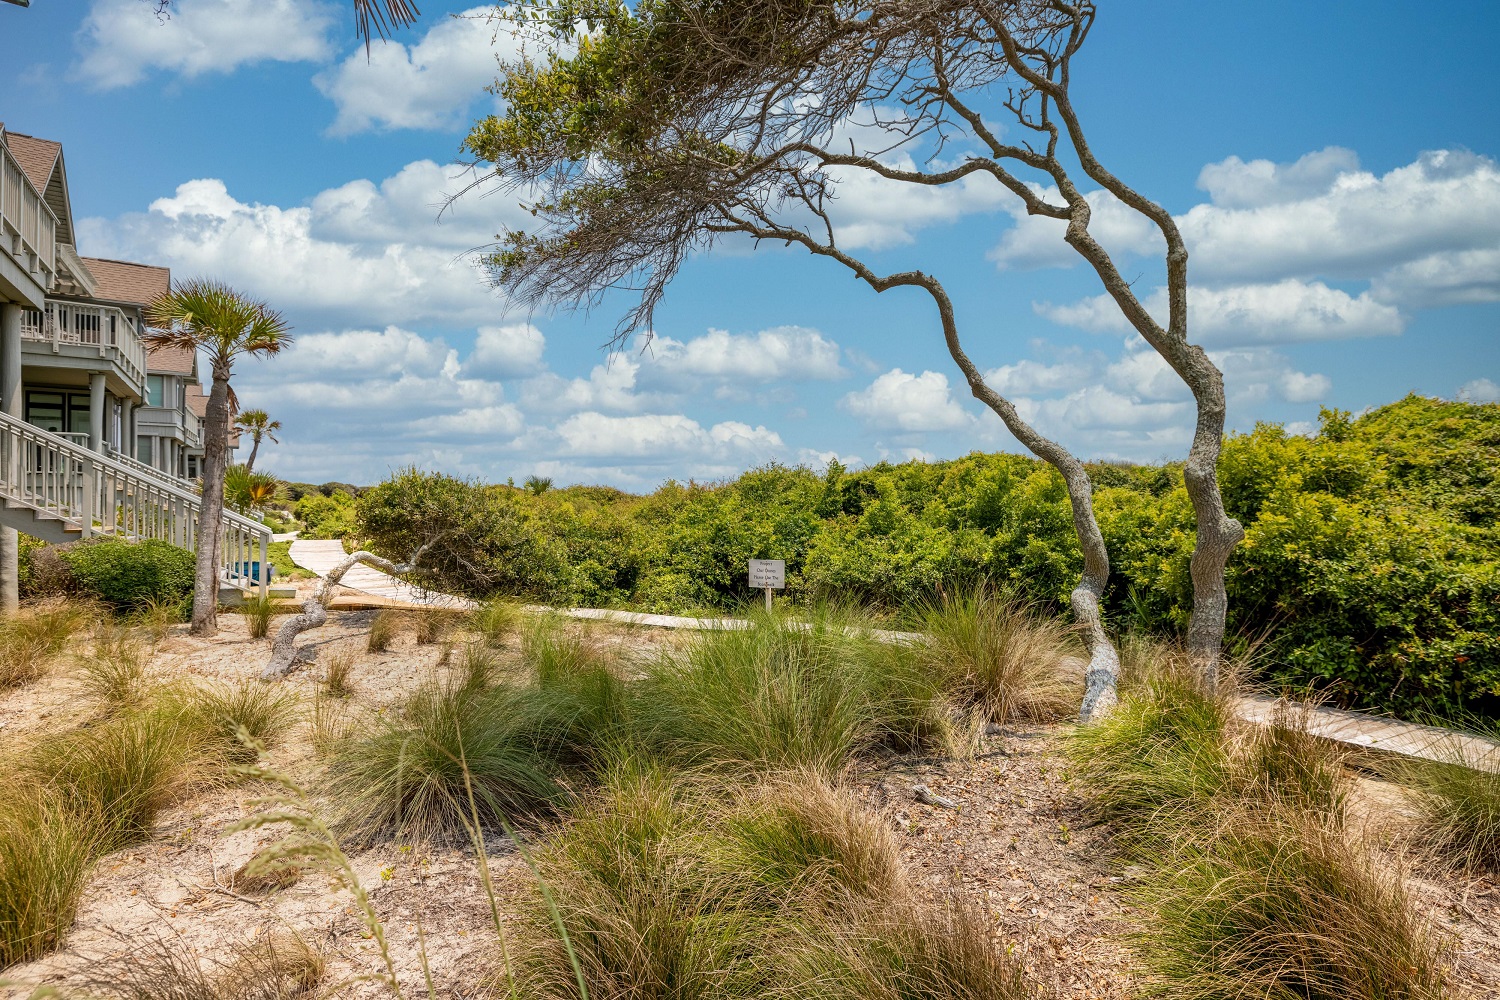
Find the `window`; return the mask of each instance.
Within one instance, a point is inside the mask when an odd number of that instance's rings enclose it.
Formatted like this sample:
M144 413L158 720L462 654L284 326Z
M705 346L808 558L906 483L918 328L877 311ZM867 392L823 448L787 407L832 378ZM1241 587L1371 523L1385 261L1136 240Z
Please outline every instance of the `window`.
M146 391L146 406L159 407L163 406L163 391L164 377L159 375L148 375Z
M65 394L58 392L27 391L26 395L25 408L25 418L27 422L52 433L61 433L67 430L66 421Z
M153 464L153 438L148 436L140 436L138 439L136 459L139 461L149 465Z

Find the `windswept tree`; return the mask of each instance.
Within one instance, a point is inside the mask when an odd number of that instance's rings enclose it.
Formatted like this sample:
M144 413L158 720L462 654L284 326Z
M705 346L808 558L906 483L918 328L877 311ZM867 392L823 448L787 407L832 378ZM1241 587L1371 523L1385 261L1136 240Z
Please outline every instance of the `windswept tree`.
M239 294L225 284L202 278L178 283L148 306L147 317L153 329L144 339L149 347L170 347L207 352L212 379L203 428L204 450L203 477L191 634L202 636L217 634L217 619L220 522L223 509L228 435L235 401L230 384L234 363L240 356L263 357L278 353L291 342L286 321L264 303Z
M274 433L281 429L281 422L270 418L266 411L258 409L241 411L235 419L235 426L241 430L250 434L252 438L252 449L245 463L245 471L252 472L262 439L267 439L274 443L280 443Z
M948 351L974 394L1031 451L1056 467L1066 484L1083 557L1083 576L1071 595L1071 609L1090 634L1091 658L1083 716L1111 700L1119 663L1099 616L1110 561L1093 512L1090 480L1077 457L1030 425L983 377L964 349L953 303L939 278L920 269L881 274L839 241L836 199L839 183L863 172L891 183L936 187L985 181L1007 189L1031 214L1059 221L1062 237L1093 269L1127 321L1189 386L1197 402L1197 426L1184 474L1200 532L1192 562L1194 604L1188 639L1192 656L1211 685L1216 677L1226 610L1224 567L1243 531L1225 512L1215 476L1226 410L1221 372L1188 337L1187 250L1172 215L1108 171L1089 145L1071 92L1073 64L1095 22L1096 4L1085 0L699 0L552 0L541 7L513 7L511 17L535 31L546 53L506 64L497 89L507 111L477 122L466 141L468 151L493 168L504 189L525 193L536 221L527 231L509 231L487 257L493 280L523 302L593 307L610 289L630 289L637 297L617 328L617 342L650 329L653 311L686 258L730 239L797 247L846 269L877 292L910 287L931 297ZM1092 207L1078 185L1092 182L1152 223L1164 239L1168 313L1164 324L1152 316L1091 229Z

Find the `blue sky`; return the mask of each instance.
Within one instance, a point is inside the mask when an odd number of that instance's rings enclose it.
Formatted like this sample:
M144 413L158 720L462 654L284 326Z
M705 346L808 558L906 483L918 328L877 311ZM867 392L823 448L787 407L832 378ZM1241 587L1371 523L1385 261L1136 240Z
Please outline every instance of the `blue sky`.
M468 5L425 3L419 25L364 56L344 0L175 0L172 20L160 23L149 0L35 0L28 10L0 4L0 117L10 129L64 142L82 253L170 265L177 276L217 275L285 310L299 337L290 353L236 373L240 397L283 420L282 443L264 454L286 479L373 481L408 463L497 480L534 474L645 490L666 478L721 478L754 464L954 457L972 450L1017 450L997 419L960 393L928 300L912 290L876 295L833 265L792 251L727 249L689 262L658 313L653 348L605 356L620 302L588 315L526 315L483 286L466 255L520 215L514 198L465 196L439 220L436 208L467 181L456 161L466 124L495 105L483 89L512 43L482 19L451 19ZM1193 251L1193 331L1225 368L1235 429L1266 419L1307 429L1323 404L1358 411L1408 393L1500 400L1500 69L1500 4L1455 0L1438 21L1412 2L1222 4L1180 0L1108 0L1078 64L1075 94L1095 148L1116 173L1178 214ZM1192 418L1181 388L1096 299L1101 289L1052 232L990 186L972 185L939 196L849 182L838 205L841 238L882 270L920 264L954 292L969 353L1039 426L1087 456L1155 460L1183 455ZM1148 295L1156 280L1149 232L1100 198L1095 228Z

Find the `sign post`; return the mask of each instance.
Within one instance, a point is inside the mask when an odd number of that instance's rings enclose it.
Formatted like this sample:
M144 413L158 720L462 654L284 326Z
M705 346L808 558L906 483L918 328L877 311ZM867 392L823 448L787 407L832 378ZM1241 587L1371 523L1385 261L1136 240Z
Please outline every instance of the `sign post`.
M757 559L749 559L749 582L750 588L764 589L766 608L770 612L772 605L772 589L785 589L785 560Z

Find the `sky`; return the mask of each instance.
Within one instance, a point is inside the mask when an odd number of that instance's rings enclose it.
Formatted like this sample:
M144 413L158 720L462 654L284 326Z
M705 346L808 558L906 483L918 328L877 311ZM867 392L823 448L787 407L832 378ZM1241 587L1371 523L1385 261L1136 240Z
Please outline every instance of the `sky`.
M33 0L30 9L0 3L0 119L9 129L63 142L81 254L167 265L176 277L217 277L285 312L297 340L276 359L240 362L233 379L242 405L267 409L284 427L258 463L292 481L373 483L409 465L493 481L537 476L647 491L666 479L716 480L768 462L857 465L1020 449L995 416L966 395L925 294L909 289L875 293L834 264L790 249L725 246L689 260L656 313L653 341L606 351L625 302L609 297L594 312L529 312L487 286L473 253L527 218L518 201L481 184L460 151L469 124L500 107L486 88L516 44L476 7L425 0L418 25L365 52L345 0L175 0L165 21L150 0ZM1074 97L1095 150L1112 171L1176 215L1191 250L1190 333L1224 369L1234 431L1270 420L1299 433L1315 429L1320 406L1359 411L1416 394L1500 402L1500 59L1500 3L1452 0L1438 19L1417 2L1101 0L1099 21L1075 64ZM840 186L835 218L840 241L882 271L921 266L950 288L968 353L1029 420L1086 458L1161 461L1185 456L1193 415L1185 388L1123 323L1051 222L1029 218L999 185L970 181L937 191L850 177ZM1160 243L1130 211L1088 187L1097 233L1149 304L1160 303Z

